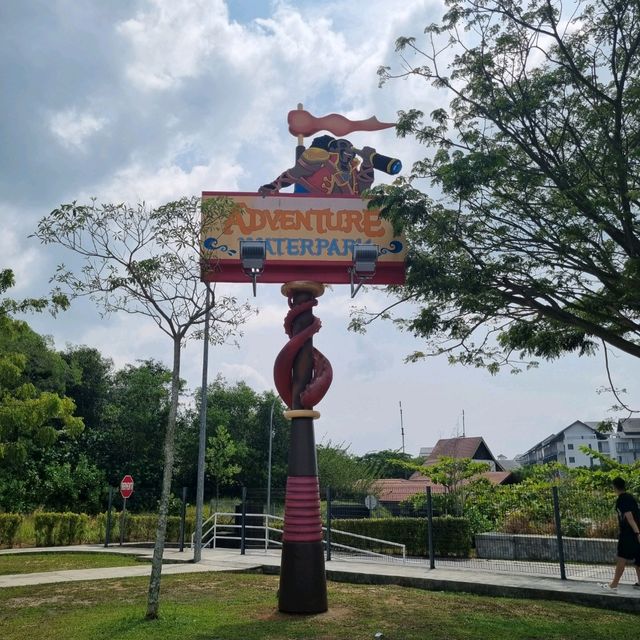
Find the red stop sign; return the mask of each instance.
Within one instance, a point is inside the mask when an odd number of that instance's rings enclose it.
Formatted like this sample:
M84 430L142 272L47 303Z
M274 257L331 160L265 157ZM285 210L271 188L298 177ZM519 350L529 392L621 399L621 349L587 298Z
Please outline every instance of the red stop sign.
M124 499L128 499L133 493L134 485L134 481L131 475L126 474L123 478L120 483L120 491L121 495Z

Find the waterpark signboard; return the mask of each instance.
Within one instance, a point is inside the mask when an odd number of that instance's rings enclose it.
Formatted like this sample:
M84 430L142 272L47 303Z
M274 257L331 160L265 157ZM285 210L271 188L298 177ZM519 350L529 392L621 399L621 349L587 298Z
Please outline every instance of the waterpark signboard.
M353 244L372 244L378 247L378 262L371 284L403 284L405 275L406 242L403 237L394 235L391 223L381 218L377 210L368 209L366 200L354 195L274 194L215 192L208 191L202 193L203 203L212 198L230 198L234 203L233 211L225 220L203 220L202 241L209 267L202 272L204 281L246 282L239 255L241 241L252 240L264 241L266 246L266 259L260 281L264 283L280 283L296 280L311 280L329 284L349 284Z

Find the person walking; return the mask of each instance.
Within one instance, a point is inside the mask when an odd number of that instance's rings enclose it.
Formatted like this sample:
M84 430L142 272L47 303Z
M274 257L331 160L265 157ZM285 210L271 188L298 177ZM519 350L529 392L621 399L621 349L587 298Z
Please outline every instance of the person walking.
M626 491L626 483L622 478L617 477L611 482L617 495L615 507L618 515L619 523L619 532L616 564L613 580L600 586L607 591L617 591L618 585L628 561L634 561L637 578L634 588L640 588L640 511L636 499Z

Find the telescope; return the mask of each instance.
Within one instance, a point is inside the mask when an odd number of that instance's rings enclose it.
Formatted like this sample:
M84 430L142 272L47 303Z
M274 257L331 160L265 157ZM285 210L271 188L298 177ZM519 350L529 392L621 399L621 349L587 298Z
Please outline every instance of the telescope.
M374 168L390 175L396 175L402 170L402 164L400 160L375 152L371 158L371 162ZM354 150L359 152L359 150L355 149Z
M402 164L400 160L396 158L389 157L385 155L374 152L371 157L371 163L374 168L390 175L396 175L402 170ZM362 150L351 146L351 150L355 153L362 156Z

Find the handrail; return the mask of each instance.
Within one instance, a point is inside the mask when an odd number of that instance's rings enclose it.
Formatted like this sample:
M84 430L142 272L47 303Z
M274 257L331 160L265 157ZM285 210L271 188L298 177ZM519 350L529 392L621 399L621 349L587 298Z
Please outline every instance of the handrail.
M260 513L246 513L245 517L260 517L264 522L260 525L252 525L244 526L247 530L264 529L264 536L258 538L245 536L245 540L256 541L264 541L264 552L268 551L269 544L283 545L281 541L270 538L269 533L274 532L282 534L282 529L269 526L270 521L285 522L283 517ZM203 533L202 540L213 531L212 541L214 550L216 548L218 533L218 527L223 527L229 529L242 529L242 524L226 523L218 523L218 516L227 516L236 517L240 514L228 512L215 512L203 523L203 527L213 520L213 525ZM402 561L406 562L406 545L390 541L332 528L332 533L353 537L357 539L380 543L385 545L399 548L402 553ZM355 552L384 558L387 554L367 550L331 541L332 546ZM236 540L241 539L241 536L227 535L227 539ZM191 537L191 547L193 548L195 532ZM327 527L322 527L323 532L327 531Z

